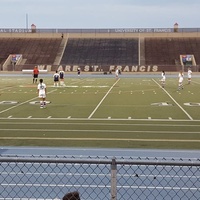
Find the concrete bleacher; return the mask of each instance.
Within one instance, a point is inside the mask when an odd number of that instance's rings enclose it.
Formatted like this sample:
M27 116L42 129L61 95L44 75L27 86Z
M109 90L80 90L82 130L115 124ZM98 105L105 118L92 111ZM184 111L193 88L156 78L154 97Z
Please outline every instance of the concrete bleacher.
M112 33L114 34L106 33L84 33L76 34L72 33L68 34L64 34L64 38L61 38L59 33L51 34L2 34L0 36L0 64L1 70L9 71L14 68L10 65L7 69L2 66L9 54L23 54L23 61L15 68L19 71L26 70L32 70L35 65L44 65L44 69L46 70L48 65L53 66L47 69L53 71L60 65L71 65L85 66L87 65L91 66L98 65L102 70L104 66L117 65L125 66L148 65L169 66L181 65L180 60L180 55L189 54L194 56L197 65L200 65L200 34L194 33L140 33L142 34L134 33Z
M23 64L52 64L54 61L58 52L61 42L61 38L0 38L0 44L1 60L0 58L1 63L0 64L2 64L7 58L10 54L21 54L23 55L23 59L26 59L26 62Z
M160 65L175 65L175 61L180 60L180 55L194 55L195 59L198 64L200 63L200 38L182 37L167 37L157 38L153 37L155 38L145 38L145 61L147 65L155 64Z
M126 38L89 38L69 38L63 56L61 60L61 64L74 65L114 65L112 64L119 65L137 65L138 63L138 39L136 38L130 38L132 39Z

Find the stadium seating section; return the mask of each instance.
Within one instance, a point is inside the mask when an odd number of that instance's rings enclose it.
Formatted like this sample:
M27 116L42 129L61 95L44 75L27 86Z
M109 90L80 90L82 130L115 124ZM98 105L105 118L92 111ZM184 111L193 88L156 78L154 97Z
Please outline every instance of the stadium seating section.
M187 54L196 56L195 57L196 63L199 64L200 62L200 38L186 38L182 37L184 38L146 38L145 41L145 60L147 65L155 64L160 65L172 65L176 64L176 60L180 62L180 55L187 55Z
M200 63L200 37L160 37L147 37L140 41L140 48L138 48L139 38L68 38L66 46L62 44L62 38L0 38L0 65L4 62L10 54L22 54L26 64L48 64L52 65L55 61L56 57L60 56L60 64L65 65L97 65L101 66L110 65L138 65L139 61L139 54L143 59L145 65L171 65L180 64L180 55L194 55L198 66ZM60 51L64 52L62 55ZM142 52L138 52L142 49Z
M27 59L25 64L52 64L54 61L61 43L61 39L49 38L0 38L0 64L5 61L10 54L21 54L23 55L23 59Z
M138 64L138 39L103 39L105 38L98 39L94 38L96 39L69 39L66 47L64 53L63 57L61 61L61 64L76 65L111 65L115 64L116 65L133 65Z

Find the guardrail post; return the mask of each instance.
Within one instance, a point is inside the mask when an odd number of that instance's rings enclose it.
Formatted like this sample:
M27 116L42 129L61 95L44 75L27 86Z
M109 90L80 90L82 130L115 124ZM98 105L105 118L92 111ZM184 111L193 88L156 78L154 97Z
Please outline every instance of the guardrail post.
M112 160L111 169L111 200L116 200L117 198L117 168L115 156Z

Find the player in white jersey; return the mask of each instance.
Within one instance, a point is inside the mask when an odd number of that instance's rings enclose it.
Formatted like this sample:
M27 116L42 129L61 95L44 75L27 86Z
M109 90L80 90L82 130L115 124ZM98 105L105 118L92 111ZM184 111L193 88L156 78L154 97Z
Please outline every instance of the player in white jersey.
M179 76L178 83L178 90L183 89L183 81L184 75L182 71L182 69L179 73L179 74L178 78Z
M119 69L117 68L116 67L115 74L116 79L118 79L119 75Z
M190 68L188 68L188 84L192 83L191 82L192 72Z
M40 100L40 108L45 108L46 106L46 100L45 102L46 98L46 85L47 84L43 83L43 79L41 79L40 78L39 83L37 87L38 91L38 96Z
M163 88L165 87L165 83L166 79L165 71L162 71L161 76L161 84Z

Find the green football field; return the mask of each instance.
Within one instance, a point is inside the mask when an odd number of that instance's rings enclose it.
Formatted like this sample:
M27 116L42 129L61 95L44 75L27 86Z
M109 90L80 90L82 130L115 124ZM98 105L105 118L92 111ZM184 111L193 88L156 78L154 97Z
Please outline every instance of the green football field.
M154 76L121 75L119 79L115 79L114 75L94 75L77 77L76 75L69 75L65 77L65 87L54 87L51 74L40 76L47 85L47 108L41 109L39 105L39 100L37 96L37 85L32 83L32 79L31 75L16 74L16 76L12 75L4 75L0 76L0 146L40 146L63 147L74 147L141 148L194 149L200 149L200 77L197 76L192 79L192 83L188 86L186 76L184 82L184 89L180 91L177 90L178 84L178 78L172 75L167 77L165 89L160 86L160 75Z

